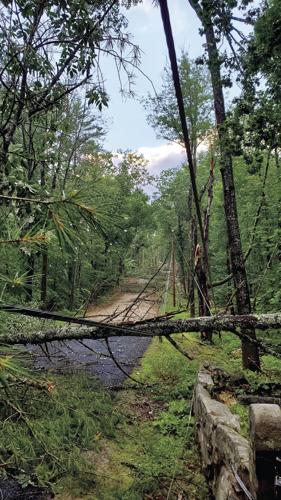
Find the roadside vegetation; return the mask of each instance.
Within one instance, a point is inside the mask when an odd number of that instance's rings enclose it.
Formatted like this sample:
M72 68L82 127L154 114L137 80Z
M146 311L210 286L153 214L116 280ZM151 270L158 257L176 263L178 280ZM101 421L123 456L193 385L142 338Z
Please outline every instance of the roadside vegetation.
M214 394L241 417L243 435L247 435L247 407L242 404L242 395L280 395L281 351L280 346L281 262L281 128L280 1L256 2L249 0L189 0L192 15L200 24L203 51L195 61L185 50L176 58L167 0L157 1L170 56L157 92L142 99L149 124L164 143L176 143L186 150L186 160L152 177L145 158L136 151L107 151L103 142L108 129L101 112L110 104L103 73L104 56L109 58L118 72L114 77L122 93L133 97L134 73L141 69L141 51L130 35L125 12L139 1L64 1L0 0L1 43L0 48L0 382L0 480L11 479L26 488L39 485L55 493L58 499L151 500L208 499L208 488L200 467L192 409L193 388L198 368L205 363L213 370L219 390ZM115 391L106 389L95 378L73 366L71 371L35 371L32 356L19 343L16 331L40 345L46 357L50 356L48 344L59 330L66 342L69 337L73 316L83 317L92 303L98 303L116 291L124 278L134 276L153 280L154 292L162 302L161 313L175 312L159 320L145 324L146 331L163 327L162 338L155 337L133 376L139 383L129 380ZM242 315L244 322L241 328L230 326L233 333L192 326L197 333L181 334L173 319L227 316L234 325ZM66 312L64 330L59 321L22 318L23 312L43 318L46 312ZM128 329L141 330L139 325L124 322L118 326L120 335L128 336ZM254 329L253 315L264 313L263 332ZM42 341L42 330L51 327L46 345ZM226 90L233 87L235 98L225 101ZM97 327L107 342L104 325ZM267 332L268 316L275 322Z
M201 471L200 458L196 436L196 428L192 413L193 388L198 370L203 365L215 371L220 370L236 380L243 378L248 392L258 394L272 384L280 384L281 361L269 356L262 356L262 372L257 374L247 370L241 371L241 349L239 340L231 333L223 333L214 337L212 345L201 341L197 334L183 334L175 337L179 346L192 360L186 358L165 339L154 338L140 364L132 374L139 384L128 381L118 390L108 390L94 377L78 369L62 374L52 372L36 374L23 366L31 366L26 354L19 350L17 356L20 362L19 370L16 375L23 381L9 385L9 396L1 409L1 421L0 454L2 477L12 475L25 487L31 484L40 485L56 493L56 498L62 500L79 499L142 499L183 498L208 499L208 486ZM247 437L248 429L248 407L238 402L245 389L238 384L236 388L228 387L214 395L228 405L232 411L240 416L242 432ZM172 296L169 295L165 311L172 310ZM184 317L187 313L181 313L175 317Z

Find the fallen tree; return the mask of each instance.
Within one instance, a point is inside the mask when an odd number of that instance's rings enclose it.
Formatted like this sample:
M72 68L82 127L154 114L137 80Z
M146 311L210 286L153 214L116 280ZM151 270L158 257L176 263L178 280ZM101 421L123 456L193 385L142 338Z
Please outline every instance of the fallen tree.
M9 345L22 344L38 344L56 341L88 339L106 339L110 337L124 336L127 337L150 337L159 336L166 337L178 333L201 332L207 331L214 332L230 331L242 338L246 335L243 332L245 328L254 328L260 330L281 329L281 312L270 314L221 315L173 320L174 319L167 319L166 316L134 323L108 323L98 322L85 318L80 318L62 315L36 309L26 308L19 306L7 306L1 305L0 310L36 317L61 321L69 323L77 323L82 326L75 327L71 326L59 328L52 328L39 331L19 332L5 332L0 335L0 343ZM259 342L253 339L252 341L257 344L262 346L267 353L271 350Z

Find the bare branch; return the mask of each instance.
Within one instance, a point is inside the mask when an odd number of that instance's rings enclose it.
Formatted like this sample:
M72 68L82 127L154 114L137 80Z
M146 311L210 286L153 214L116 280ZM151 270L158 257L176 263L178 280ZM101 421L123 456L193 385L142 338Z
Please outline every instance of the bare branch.
M232 16L231 19L235 21L243 23L249 25L253 26L255 24L254 20L252 20L248 18L242 18L234 16Z

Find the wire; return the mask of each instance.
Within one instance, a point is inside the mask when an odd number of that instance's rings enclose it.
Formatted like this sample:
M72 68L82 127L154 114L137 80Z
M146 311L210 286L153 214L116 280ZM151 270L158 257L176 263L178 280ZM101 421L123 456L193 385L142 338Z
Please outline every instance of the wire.
M240 477L235 469L233 465L231 465L231 468L235 478L240 487L246 496L249 500L254 500L254 499L250 492L247 488L245 484Z

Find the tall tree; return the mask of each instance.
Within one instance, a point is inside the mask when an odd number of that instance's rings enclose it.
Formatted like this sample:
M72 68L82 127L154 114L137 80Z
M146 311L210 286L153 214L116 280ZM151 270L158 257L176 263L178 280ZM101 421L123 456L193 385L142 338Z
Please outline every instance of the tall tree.
M206 41L208 56L208 63L212 81L215 113L219 140L220 156L220 167L223 185L224 203L225 216L227 224L228 237L232 275L236 294L237 310L238 314L247 314L251 313L251 306L250 295L242 247L240 233L236 202L235 187L233 173L232 157L229 133L227 126L222 77L221 72L221 62L214 25L214 17L222 12L209 0L189 0L190 4L196 13L202 25ZM244 339L242 342L243 367L253 370L258 370L260 366L259 354L257 345ZM249 328L246 333L251 339L256 339L255 331ZM226 1L225 3L226 11L228 6Z
M190 142L195 176L197 176L197 165L198 147L205 141L212 127L212 100L210 76L208 70L197 65L189 57L187 53L183 52L178 62L185 113L190 135ZM178 108L171 69L166 67L164 71L162 88L156 97L150 95L145 104L148 114L148 120L156 130L160 137L170 141L175 141L180 144L184 145L184 139L178 112ZM194 268L195 251L197 244L197 232L196 215L194 212L192 186L187 182L187 192L185 198L187 205L187 209L185 213L186 221L189 225L189 248L185 249L188 255L188 266L192 269ZM187 276L189 302L191 315L195 316L195 301L193 272L189 272ZM181 218L178 222L176 233L179 237L179 245L182 240ZM184 267L182 257L179 257L179 261L182 272ZM201 267L202 272L199 276L203 276L203 267ZM200 291L199 293L200 299L202 298Z

